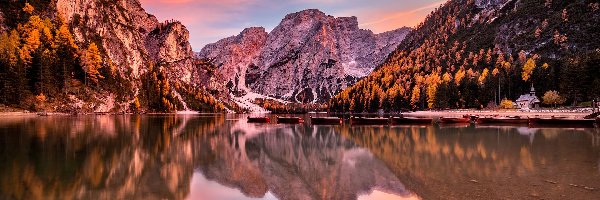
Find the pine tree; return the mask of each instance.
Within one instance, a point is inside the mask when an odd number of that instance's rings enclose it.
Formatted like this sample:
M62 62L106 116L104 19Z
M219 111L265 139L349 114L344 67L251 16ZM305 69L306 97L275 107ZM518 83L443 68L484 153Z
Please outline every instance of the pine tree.
M33 6L32 7L29 3L25 3L25 6L21 9L25 12L31 15L32 13L33 15L34 10L35 10Z
M523 81L528 81L530 78L532 74L536 67L535 61L533 58L529 58L523 67L522 78Z
M60 27L56 31L54 45L55 45L57 61L54 69L56 76L62 80L62 85L63 91L66 95L69 88L69 83L72 77L71 77L74 70L74 66L80 64L77 62L78 56L77 52L79 49L67 25L63 20L59 20Z
M83 53L82 64L84 70L86 74L86 78L85 82L87 86L87 81L88 79L94 83L98 83L98 80L104 78L99 72L98 70L102 67L102 58L98 49L98 48L95 43L91 42L86 51Z

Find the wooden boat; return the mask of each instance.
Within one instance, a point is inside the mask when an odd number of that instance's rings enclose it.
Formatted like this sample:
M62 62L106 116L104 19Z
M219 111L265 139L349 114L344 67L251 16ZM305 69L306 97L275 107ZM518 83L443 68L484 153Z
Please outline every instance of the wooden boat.
M530 126L539 127L558 127L563 128L561 127L570 128L594 128L594 123L598 120L590 119L577 119L557 117L553 117L551 118L529 118L529 124Z
M522 118L518 116L509 116L507 117L481 117L476 120L476 123L479 124L528 124L529 122L530 121L526 118Z
M281 117L277 116L277 123L282 124L297 124L304 123L304 119L299 117Z
M390 120L391 124L396 125L428 125L432 124L433 119L432 118L428 118L410 117L391 117Z
M311 116L310 118L312 126L313 125L338 125L342 124L342 119L337 117L313 117Z
M471 121L475 121L480 117L477 115L463 115L463 118L467 118L471 120Z
M266 117L247 117L248 123L270 123L270 118Z
M388 125L389 123L389 119L387 118L373 118L355 117L351 117L350 120L350 124L353 125Z
M467 124L471 122L471 120L470 118L460 117L440 117L439 123L450 124Z

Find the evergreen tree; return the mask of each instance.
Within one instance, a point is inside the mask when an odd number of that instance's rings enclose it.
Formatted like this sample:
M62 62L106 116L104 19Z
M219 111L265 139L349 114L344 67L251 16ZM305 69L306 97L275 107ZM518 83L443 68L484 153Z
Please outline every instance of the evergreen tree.
M88 80L96 84L97 84L99 79L103 79L104 77L100 74L99 70L102 66L102 58L96 44L92 42L88 47L86 51L84 51L82 59L82 65L85 72L86 73L85 80L86 86L88 81Z

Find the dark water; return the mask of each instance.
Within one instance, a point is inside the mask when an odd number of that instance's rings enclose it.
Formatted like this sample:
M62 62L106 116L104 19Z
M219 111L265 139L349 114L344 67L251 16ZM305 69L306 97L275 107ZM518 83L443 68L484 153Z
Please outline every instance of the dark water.
M0 117L0 199L261 199L516 199L600 199L600 131L596 129L535 129L524 127L438 127L372 127L289 125L265 125L247 124L243 116L99 116L77 117Z

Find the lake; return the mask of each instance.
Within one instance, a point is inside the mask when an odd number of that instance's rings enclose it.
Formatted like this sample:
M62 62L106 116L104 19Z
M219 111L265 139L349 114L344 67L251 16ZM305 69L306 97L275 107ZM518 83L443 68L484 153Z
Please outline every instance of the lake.
M538 128L499 126L348 126L311 126L308 122L300 125L248 124L244 115L146 115L142 116L53 116L49 117L21 116L0 118L0 199L292 199L569 199L600 199L600 129L582 129Z

